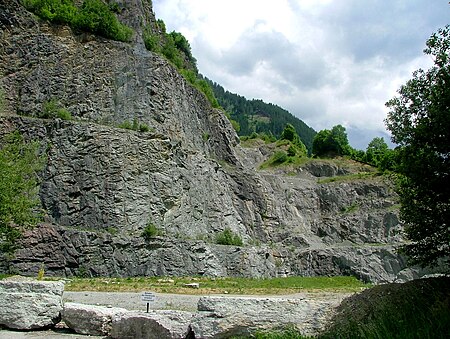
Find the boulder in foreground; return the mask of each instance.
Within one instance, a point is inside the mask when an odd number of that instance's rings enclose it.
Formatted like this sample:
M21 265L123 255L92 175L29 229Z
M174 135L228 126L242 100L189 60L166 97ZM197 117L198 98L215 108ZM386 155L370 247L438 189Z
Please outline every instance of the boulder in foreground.
M61 282L46 281L24 280L19 281L6 279L0 281L0 325L13 329L25 330L38 329L52 327L60 321L61 317L61 312L63 308L62 297L65 285Z

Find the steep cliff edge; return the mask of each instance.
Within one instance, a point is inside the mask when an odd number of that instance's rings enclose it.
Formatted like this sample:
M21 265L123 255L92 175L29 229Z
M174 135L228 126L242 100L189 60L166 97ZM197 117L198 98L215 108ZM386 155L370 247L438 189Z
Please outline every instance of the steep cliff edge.
M265 158L259 149L242 149L232 127L222 112L212 108L202 93L190 86L171 64L161 57L145 50L139 34L141 25L155 22L149 2L137 0L121 2L125 9L120 16L136 30L132 43L116 42L84 33L76 33L66 26L49 25L28 12L16 0L8 0L0 4L0 86L5 93L6 108L0 119L1 135L16 128L30 138L39 139L47 153L48 162L43 174L40 192L42 204L47 213L46 222L26 234L18 251L3 270L9 269L24 274L35 274L43 262L49 275L233 275L263 277L282 275L319 275L352 274L365 280L379 282L413 277L413 271L405 268L404 259L395 253L395 248L402 239L395 206L395 197L387 185L378 179L319 184L313 168L300 169L294 173L255 170L255 161ZM36 119L45 102L56 100L72 114L74 121ZM216 235L228 227L245 241L243 247L214 244ZM149 125L149 132L136 132L115 127L120 123L134 120ZM149 240L141 235L148 224L156 225L160 234Z

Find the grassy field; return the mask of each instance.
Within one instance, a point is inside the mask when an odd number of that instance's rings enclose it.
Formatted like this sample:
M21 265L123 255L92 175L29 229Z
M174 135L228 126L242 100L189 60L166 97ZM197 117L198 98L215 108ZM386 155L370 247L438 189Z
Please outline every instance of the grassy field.
M116 291L120 292L150 290L161 293L198 294L226 294L265 295L276 295L318 291L325 292L353 292L360 291L371 286L358 281L355 277L293 277L264 279L240 278L172 277L160 278L162 277L131 277L129 278L73 278L69 279L65 286L65 290L70 291ZM185 286L193 283L199 284L199 288L194 288ZM56 278L46 278L52 280Z

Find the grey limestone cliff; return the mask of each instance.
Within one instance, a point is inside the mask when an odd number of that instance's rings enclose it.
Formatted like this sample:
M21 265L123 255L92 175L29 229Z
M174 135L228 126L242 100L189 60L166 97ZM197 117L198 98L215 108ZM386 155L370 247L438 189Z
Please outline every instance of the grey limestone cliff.
M76 33L66 26L47 24L28 12L16 0L7 0L0 4L0 86L5 94L5 111L0 118L1 135L17 128L29 138L40 140L47 154L47 165L41 176L40 195L47 221L24 235L21 247L5 268L24 274L35 274L43 262L49 275L105 275L122 276L153 275L270 276L351 274L368 281L382 282L413 277L413 271L405 269L405 262L394 250L402 240L395 204L395 195L382 179L318 183L317 176L343 174L341 169L325 164L311 164L292 173L256 170L257 163L266 157L259 149L244 149L224 114L210 106L204 95L189 85L173 66L160 56L145 50L140 36L143 26L156 22L149 1L122 1L121 18L136 30L132 43L116 42L84 33ZM35 116L49 100L56 100L72 114L75 120L39 119ZM215 235L228 227L245 241L242 247L218 245L214 243ZM115 127L121 122L135 120L150 126L149 132L136 132ZM156 225L161 234L146 240L141 233L149 223Z

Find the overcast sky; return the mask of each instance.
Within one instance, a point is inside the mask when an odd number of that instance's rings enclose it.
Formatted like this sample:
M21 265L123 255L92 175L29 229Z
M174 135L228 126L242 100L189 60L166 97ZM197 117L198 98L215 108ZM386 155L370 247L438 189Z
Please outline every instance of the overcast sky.
M250 99L254 98L280 105L318 131L339 124L346 126L351 146L363 150L375 136L387 136L383 120L386 116L385 102L396 95L396 90L410 78L413 71L419 68L428 69L432 64L430 57L423 54L426 41L431 34L450 22L450 6L447 0L217 0L152 0L156 18L165 20L168 32L174 30L182 33L189 41L200 72L226 89Z

